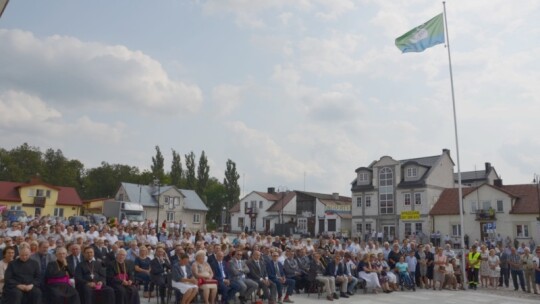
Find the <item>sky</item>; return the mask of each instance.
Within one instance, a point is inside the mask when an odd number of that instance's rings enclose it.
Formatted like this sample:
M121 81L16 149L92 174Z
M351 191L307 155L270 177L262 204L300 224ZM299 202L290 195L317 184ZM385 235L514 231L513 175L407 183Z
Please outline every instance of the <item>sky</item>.
M355 177L355 169L387 155L397 160L441 154L446 147L457 165L447 48L440 44L420 53L401 54L394 44L395 38L442 12L442 1L418 0L176 0L149 1L11 0L0 21L0 146L9 150L25 142L43 149L61 149L66 157L81 160L87 168L99 166L102 161L138 166L141 170L149 169L156 144L160 147L169 170L173 149L183 155L193 151L198 158L203 150L209 158L210 175L223 179L227 158L236 162L243 194L273 188L351 195L350 184ZM540 1L475 0L471 1L448 0L446 4L454 80L461 166L462 171L480 170L490 161L506 184L531 183L534 173L540 173L540 137L538 133L540 106Z

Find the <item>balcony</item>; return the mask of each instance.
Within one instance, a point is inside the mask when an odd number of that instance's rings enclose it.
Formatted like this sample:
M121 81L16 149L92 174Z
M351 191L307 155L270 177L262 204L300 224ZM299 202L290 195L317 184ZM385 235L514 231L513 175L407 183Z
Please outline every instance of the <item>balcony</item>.
M245 213L246 215L255 216L258 214L258 209L259 208L251 206L253 207L245 207Z
M495 211L492 209L488 210L477 210L475 219L478 221L491 221L496 220Z
M46 197L34 197L33 200L34 201L30 204L23 204L24 207L43 208L45 207L46 200Z

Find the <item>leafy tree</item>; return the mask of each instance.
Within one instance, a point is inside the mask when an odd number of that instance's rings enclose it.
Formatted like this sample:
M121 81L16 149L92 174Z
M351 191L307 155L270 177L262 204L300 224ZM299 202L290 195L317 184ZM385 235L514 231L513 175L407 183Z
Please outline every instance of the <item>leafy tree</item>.
M210 168L208 164L208 160L205 154L204 150L203 150L199 159L198 167L197 172L197 189L196 191L203 200L204 201L206 201L205 190L208 184L209 178L209 172Z
M151 170L155 177L156 178L162 183L164 182L164 178L165 174L164 169L164 158L160 150L159 146L155 146L156 152L156 156L152 157L152 161Z
M8 151L9 157L5 158L7 162L3 165L7 168L6 180L17 182L27 182L30 178L42 173L42 152L38 149L40 148L29 146L26 142L20 146Z
M172 152L172 159L171 170L170 174L171 184L177 187L177 188L181 188L181 183L183 176L183 172L181 158L180 154L178 153L173 149Z
M84 179L83 190L82 194L84 198L96 198L113 197L116 193L121 183L121 182L138 183L140 182L139 168L126 165L116 164L109 164L103 161L100 167L99 167L88 170Z
M74 187L80 190L82 185L82 178L84 171L84 166L80 161L67 159L59 149L55 151L52 149L47 149L43 155L42 166L42 176L43 180L50 184L62 186L69 186Z
M195 170L196 166L195 161L195 155L192 150L190 153L185 155L186 169L186 188L190 190L195 190L196 188L196 183L197 183Z
M228 159L226 165L225 176L224 180L225 194L225 206L228 211L232 206L238 202L240 194L240 187L238 183L240 176L237 172L236 168L236 164L232 160Z
M224 185L216 178L212 176L208 181L204 194L207 200L206 205L209 209L206 217L207 219L207 223L213 223L221 224L221 212L224 205L225 207L226 194L226 190Z

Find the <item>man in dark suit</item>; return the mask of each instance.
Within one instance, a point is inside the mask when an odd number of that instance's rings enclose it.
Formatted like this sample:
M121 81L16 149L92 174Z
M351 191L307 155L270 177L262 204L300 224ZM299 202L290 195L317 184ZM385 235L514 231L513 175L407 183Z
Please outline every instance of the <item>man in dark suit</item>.
M211 263L209 263L211 267L214 274L214 279L218 280L218 293L222 295L222 298L225 303L234 303L235 297L236 292L239 292L240 290L237 285L232 285L227 273L227 263L223 261L224 253L220 250L214 253L216 259Z
M272 260L266 266L269 279L276 285L278 296L278 303L281 304L284 302L287 303L294 303L290 298L294 290L295 286L295 281L286 277L283 269L283 265L278 261L279 257L279 253L275 250L272 254ZM287 290L282 303L281 299L282 299L284 285L287 285Z
M251 256L251 259L246 263L250 271L247 276L254 281L258 283L259 288L263 291L263 297L267 299L269 304L272 304L276 302L277 291L276 284L269 279L267 272L265 263L260 258L261 255L259 251L254 251Z
M171 266L175 264L175 263L179 263L180 260L182 255L185 253L184 250L180 244L177 244L175 247L174 253L170 258L170 260Z
M77 244L72 244L69 248L70 254L66 258L68 266L70 273L74 274L77 266L81 263L84 259L81 253L80 246Z
M114 304L115 295L113 289L106 285L106 275L105 268L103 268L102 263L95 260L94 255L94 251L92 247L86 247L84 250L84 261L78 265L75 271L75 275L76 287L80 296L82 304Z
M93 245L92 245L94 250L95 256L96 259L101 261L102 262L104 267L107 265L108 261L107 262L107 258L109 251L109 250L104 244L104 240L101 238L96 238Z
M165 302L165 292L167 280L167 276L168 272L172 269L171 265L168 259L164 248L158 247L156 250L155 257L150 264L150 279L152 283L156 285L160 296L162 304Z
M335 279L335 286L340 285L341 291L340 296L344 298L350 298L347 294L348 278L345 274L344 265L341 261L341 254L335 254L334 259L329 262L326 268L326 276L333 276Z
M41 279L43 279L45 275L45 271L48 263L56 260L56 257L48 252L49 247L49 243L45 240L46 241L40 241L39 243L38 252L35 253L30 256L30 260L31 259L37 262L40 268L40 271Z
M302 272L299 265L298 261L294 258L294 254L292 250L287 250L286 254L286 258L283 266L285 274L287 278L295 280L295 288L298 294L299 293L299 289L307 287L307 275Z

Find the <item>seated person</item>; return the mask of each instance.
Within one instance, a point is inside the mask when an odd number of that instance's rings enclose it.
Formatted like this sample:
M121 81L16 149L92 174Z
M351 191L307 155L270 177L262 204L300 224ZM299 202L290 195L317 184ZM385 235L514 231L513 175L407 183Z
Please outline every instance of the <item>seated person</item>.
M64 247L56 248L56 256L57 260L48 263L45 274L45 282L46 284L44 290L49 303L62 303L79 304L80 302L79 294L74 287L73 273L69 269L68 264L66 259L67 255L67 251Z
M41 303L42 295L40 288L39 288L41 279L40 276L40 270L38 262L30 259L30 248L22 248L19 253L19 258L9 263L4 275L5 281L3 293L3 303L24 304L28 304Z
M165 293L167 277L167 274L171 267L170 263L166 255L165 249L162 247L158 247L156 250L155 257L151 263L151 281L157 288L160 297L162 302L165 302Z
M81 303L86 304L114 304L114 290L110 287L106 285L106 274L101 262L96 261L94 257L94 251L92 247L88 246L83 250L84 262L79 263L75 271L75 278L76 288L80 295Z
M115 295L115 304L139 304L140 300L139 296L138 289L134 284L135 276L135 272L133 262L126 260L127 252L123 249L119 249L117 253L115 261L112 261L107 268L107 283L114 289Z
M193 275L191 269L188 264L189 264L189 256L184 253L180 257L178 262L174 263L172 271L172 280L171 284L173 288L177 289L182 295L181 304L188 304L192 302L198 294L197 279Z

